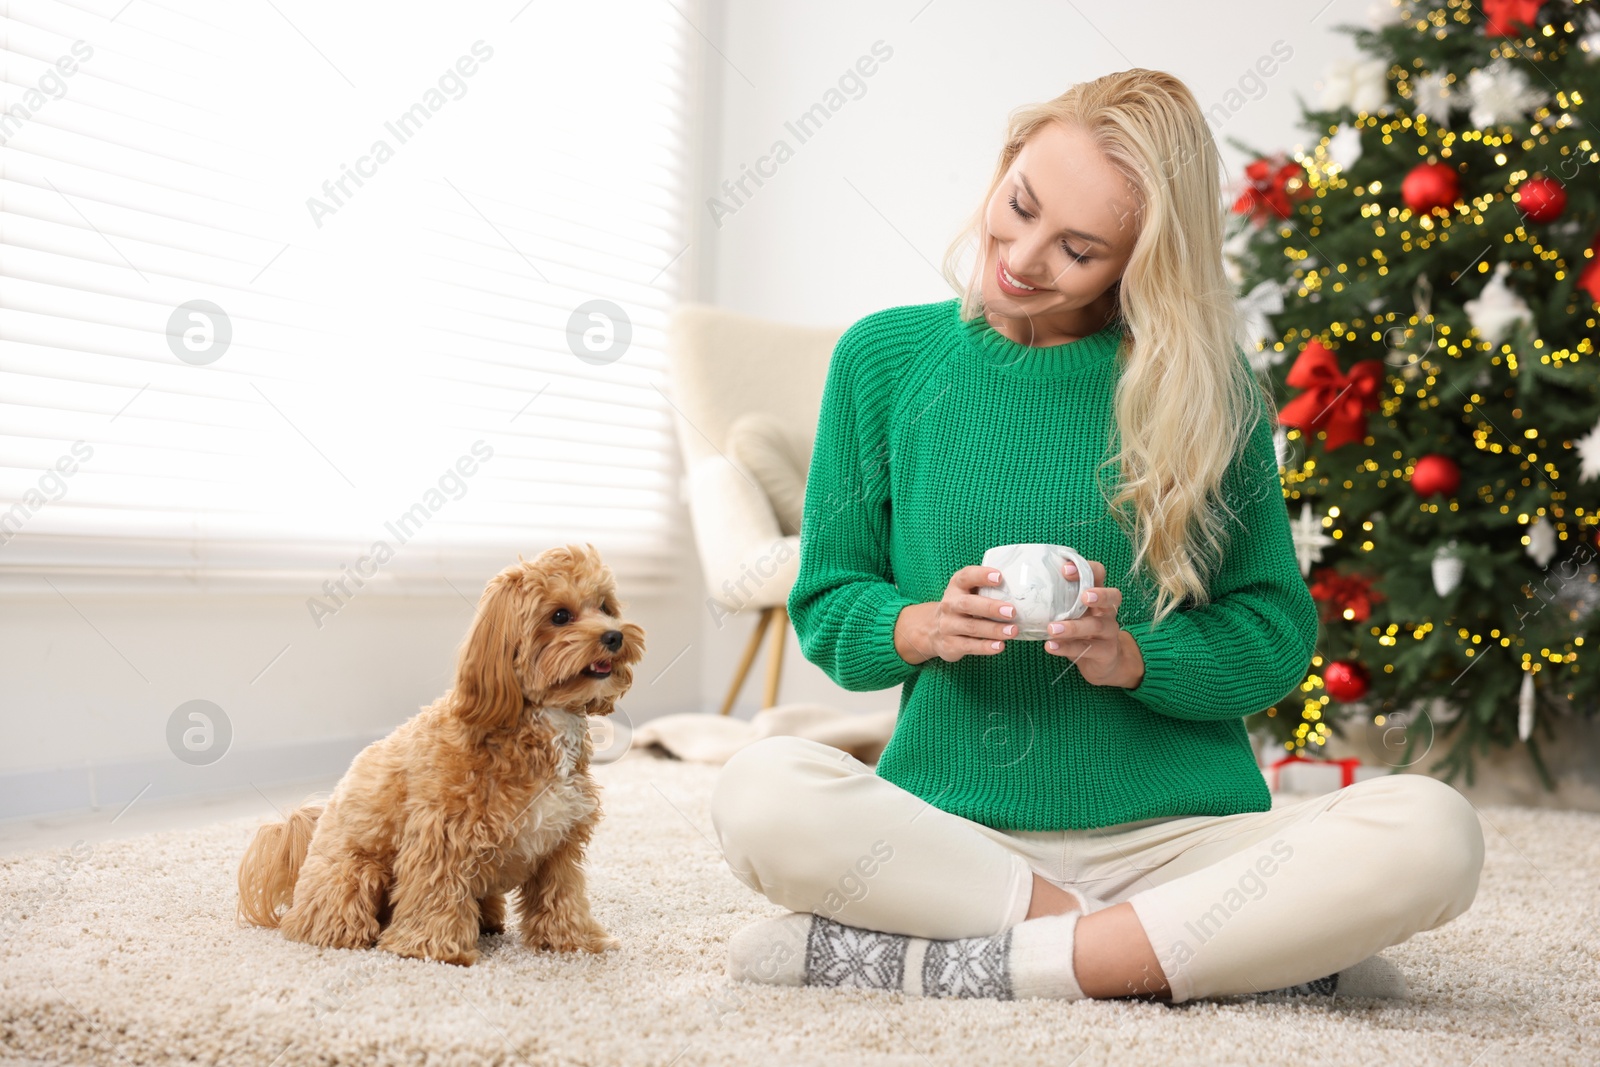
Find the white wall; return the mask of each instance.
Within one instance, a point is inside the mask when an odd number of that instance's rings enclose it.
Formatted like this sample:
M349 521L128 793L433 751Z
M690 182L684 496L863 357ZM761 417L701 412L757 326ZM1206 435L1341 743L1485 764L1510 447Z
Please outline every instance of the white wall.
M1136 65L1173 71L1189 83L1204 106L1219 102L1278 40L1293 50L1258 99L1246 99L1218 130L1268 150L1302 143L1295 92L1310 97L1328 59L1355 52L1348 39L1328 32L1333 22L1364 19L1367 0L1273 4L1252 0L1223 8L1170 1L1117 6L963 0L782 4L753 0L711 0L696 26L706 37L702 156L691 189L690 298L781 320L842 328L871 310L950 296L936 270L942 251L988 181L1008 110L1103 73ZM360 597L320 632L307 626L303 596L73 595L70 605L41 582L39 593L0 599L0 816L96 804L116 809L154 780L158 791L241 787L253 782L335 772L364 739L386 731L442 692L472 608L457 597ZM678 592L662 596L622 595L649 635L647 658L623 710L636 722L671 712L717 709L753 619L713 625L696 561L688 551ZM166 721L178 704L197 697L213 701L227 713L234 735L229 755L207 769L179 766L166 749ZM781 701L818 700L853 709L894 707L899 693L845 694L803 658L790 631ZM814 136L803 143L784 125L815 104L881 40L892 53ZM715 221L707 202L766 154L781 138L795 153L730 216ZM760 696L762 659L751 674L737 715L751 714ZM1235 172L1245 158L1222 144Z
M1224 142L1232 135L1268 151L1308 140L1297 128L1296 91L1313 101L1327 61L1357 52L1349 37L1328 32L1335 22L1365 20L1368 0L1324 0L1278 3L1249 0L1224 6L1164 0L1114 5L1057 3L1046 0L900 0L872 3L820 0L800 4L726 0L726 24L715 71L722 84L720 160L702 198L771 151L775 139L788 140L795 153L716 233L715 299L732 310L813 324L848 323L874 309L953 296L935 270L947 245L983 193L998 154L1007 113L1018 105L1054 97L1076 82L1135 66L1167 70L1185 80L1205 109L1220 101L1279 39L1291 53L1255 100L1246 99L1215 131L1232 172L1246 160ZM813 137L801 144L783 125L813 105L880 38L893 54Z

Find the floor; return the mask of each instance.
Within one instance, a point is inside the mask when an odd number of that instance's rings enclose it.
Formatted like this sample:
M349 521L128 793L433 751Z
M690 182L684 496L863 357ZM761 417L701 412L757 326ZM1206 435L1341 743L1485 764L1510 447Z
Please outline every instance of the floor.
M623 944L605 956L580 958L529 951L510 933L485 938L471 969L398 958L379 951L316 950L234 922L236 863L257 824L330 782L305 782L224 798L160 802L0 827L0 1065L196 1062L266 1067L301 1064L695 1064L1074 1064L1422 1064L1433 1067L1600 1064L1600 893L1600 814L1482 806L1487 855L1477 900L1460 918L1383 951L1405 973L1413 997L1398 1003L1336 998L1234 998L1167 1006L1125 1001L950 1001L850 989L785 989L730 982L726 972L727 938L746 923L783 912L732 877L716 843L707 805L718 768L633 754L596 769L606 814L585 862L594 913ZM1361 901L1316 900L1309 907L1361 907Z

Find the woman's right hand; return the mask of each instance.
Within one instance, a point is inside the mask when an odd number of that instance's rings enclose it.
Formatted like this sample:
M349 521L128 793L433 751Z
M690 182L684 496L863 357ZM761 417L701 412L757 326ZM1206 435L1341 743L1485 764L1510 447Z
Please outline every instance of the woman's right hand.
M936 657L952 663L968 655L994 655L1004 650L1005 639L1016 636L1015 607L1002 600L981 596L975 590L984 586L997 586L1003 582L999 571L981 564L960 568L952 577L940 601L911 605L902 610L896 622L894 637L896 650L909 664L918 664Z

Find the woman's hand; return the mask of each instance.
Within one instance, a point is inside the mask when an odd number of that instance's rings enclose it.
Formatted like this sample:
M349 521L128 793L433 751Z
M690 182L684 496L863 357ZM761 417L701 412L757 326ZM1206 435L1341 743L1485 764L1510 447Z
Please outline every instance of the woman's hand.
M1143 679L1144 667L1141 653L1131 634L1121 628L1116 618L1123 597L1119 589L1104 587L1105 569L1101 563L1090 560L1092 586L1081 593L1088 606L1087 611L1077 619L1050 623L1045 648L1048 654L1068 658L1075 664L1085 680L1091 684L1136 688ZM1062 575L1069 580L1077 578L1077 569L1070 560L1063 564Z
M918 664L937 657L950 663L968 655L994 655L1004 650L1006 639L1016 636L1015 608L1008 603L979 595L975 591L979 586L998 586L1003 580L998 570L980 564L963 567L952 576L940 601L911 605L902 610L896 622L894 633L896 651L909 663Z

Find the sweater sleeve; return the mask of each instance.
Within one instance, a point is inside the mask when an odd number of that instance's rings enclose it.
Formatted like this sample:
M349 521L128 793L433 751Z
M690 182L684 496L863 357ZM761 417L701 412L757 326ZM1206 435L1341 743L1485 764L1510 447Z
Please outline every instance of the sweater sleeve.
M1301 574L1291 534L1273 441L1274 418L1265 413L1224 479L1224 497L1238 518L1228 520L1232 536L1211 585L1209 603L1172 612L1157 625L1147 621L1125 626L1139 646L1145 667L1141 684L1125 691L1153 710L1175 718L1200 721L1226 720L1251 715L1281 700L1303 682L1318 640L1319 620L1316 605Z
M846 691L870 691L892 688L918 671L919 665L905 661L894 647L894 627L902 609L917 602L901 594L891 578L889 547L891 518L888 427L892 365L875 346L891 342L871 335L864 319L845 331L836 344L827 374L803 504L798 574L786 602L803 654Z

